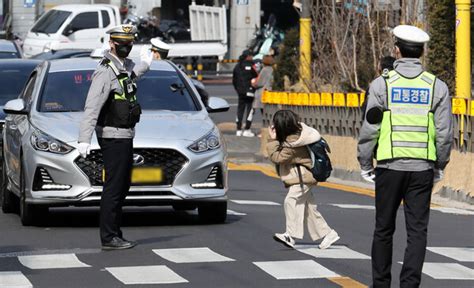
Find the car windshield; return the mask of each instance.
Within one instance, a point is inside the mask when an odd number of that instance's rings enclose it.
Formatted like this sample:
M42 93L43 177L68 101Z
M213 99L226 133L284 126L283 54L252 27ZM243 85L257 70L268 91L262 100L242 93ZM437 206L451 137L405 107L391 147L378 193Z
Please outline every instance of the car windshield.
M197 107L190 93L176 72L172 71L160 71L152 70L143 75L138 82L137 99L141 106L142 110L160 110L183 111L196 111ZM76 112L83 111L87 95L91 82L93 70L87 70L83 71L63 71L50 73L45 83L40 102L39 112Z
M71 12L59 10L54 10L54 9L49 11L43 16L39 19L37 23L32 27L31 32L40 33L56 33L61 26L65 21L71 13Z
M4 67L0 70L0 87L2 87L0 90L0 105L5 105L5 103L9 101L18 97L22 90L24 85L32 71L33 71L34 67L25 66L25 67L16 68L12 68Z

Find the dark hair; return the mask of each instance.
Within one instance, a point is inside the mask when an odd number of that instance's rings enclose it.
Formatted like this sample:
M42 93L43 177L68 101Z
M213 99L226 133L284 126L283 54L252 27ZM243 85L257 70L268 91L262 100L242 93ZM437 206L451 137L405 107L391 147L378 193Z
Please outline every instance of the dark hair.
M291 110L279 110L274 114L273 119L273 125L276 133L276 137L281 146L285 141L288 136L294 134L301 132L302 128L299 122L299 116Z
M423 55L424 49L423 45L410 44L399 41L398 41L394 44L399 48L401 56L405 58L419 58Z
M393 65L396 59L394 57L390 56L385 56L380 59L380 67L382 71L385 69L392 70L394 69Z

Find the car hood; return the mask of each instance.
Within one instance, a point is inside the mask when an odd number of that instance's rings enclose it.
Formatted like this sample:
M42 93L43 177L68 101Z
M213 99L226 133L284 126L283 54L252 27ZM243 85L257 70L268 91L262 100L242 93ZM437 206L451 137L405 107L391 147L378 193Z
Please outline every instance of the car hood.
M183 140L195 141L211 130L215 125L206 112L183 112L161 111L144 111L139 122L136 127L135 139L145 138L150 139ZM83 112L70 112L66 113L39 113L31 117L32 124L37 128L59 140L66 142L77 142L79 131L79 126L83 116Z

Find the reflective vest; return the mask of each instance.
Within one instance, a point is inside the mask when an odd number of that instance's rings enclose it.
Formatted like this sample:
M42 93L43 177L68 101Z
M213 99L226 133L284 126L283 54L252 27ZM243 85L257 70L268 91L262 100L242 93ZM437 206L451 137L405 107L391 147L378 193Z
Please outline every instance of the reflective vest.
M376 154L377 161L401 158L409 158L436 161L436 154L434 114L431 110L434 96L434 86L436 77L428 72L424 72L412 79L406 78L392 70L385 79L387 88L387 110L384 111L378 141L378 146Z
M115 91L112 92L102 109L99 116L98 123L101 126L107 126L121 128L133 128L139 120L141 112L141 109L136 99L136 95L137 87L135 81L135 76L133 72L130 78L127 73L121 73L115 65L108 59L104 59L101 63L101 65L106 65L111 68L116 76L122 91L121 95Z

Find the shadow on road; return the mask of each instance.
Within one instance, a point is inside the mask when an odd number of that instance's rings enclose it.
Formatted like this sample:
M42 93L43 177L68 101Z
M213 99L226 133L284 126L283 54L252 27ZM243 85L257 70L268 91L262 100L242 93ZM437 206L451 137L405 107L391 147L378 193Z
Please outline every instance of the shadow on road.
M199 225L224 225L238 221L242 218L237 215L228 215L225 223L219 224L213 224L201 220L198 215L197 210L185 211L174 211L173 209L166 207L125 207L123 214L122 227L136 227L159 226L176 226ZM48 215L40 220L39 227L99 227L99 207L88 208L50 208Z

